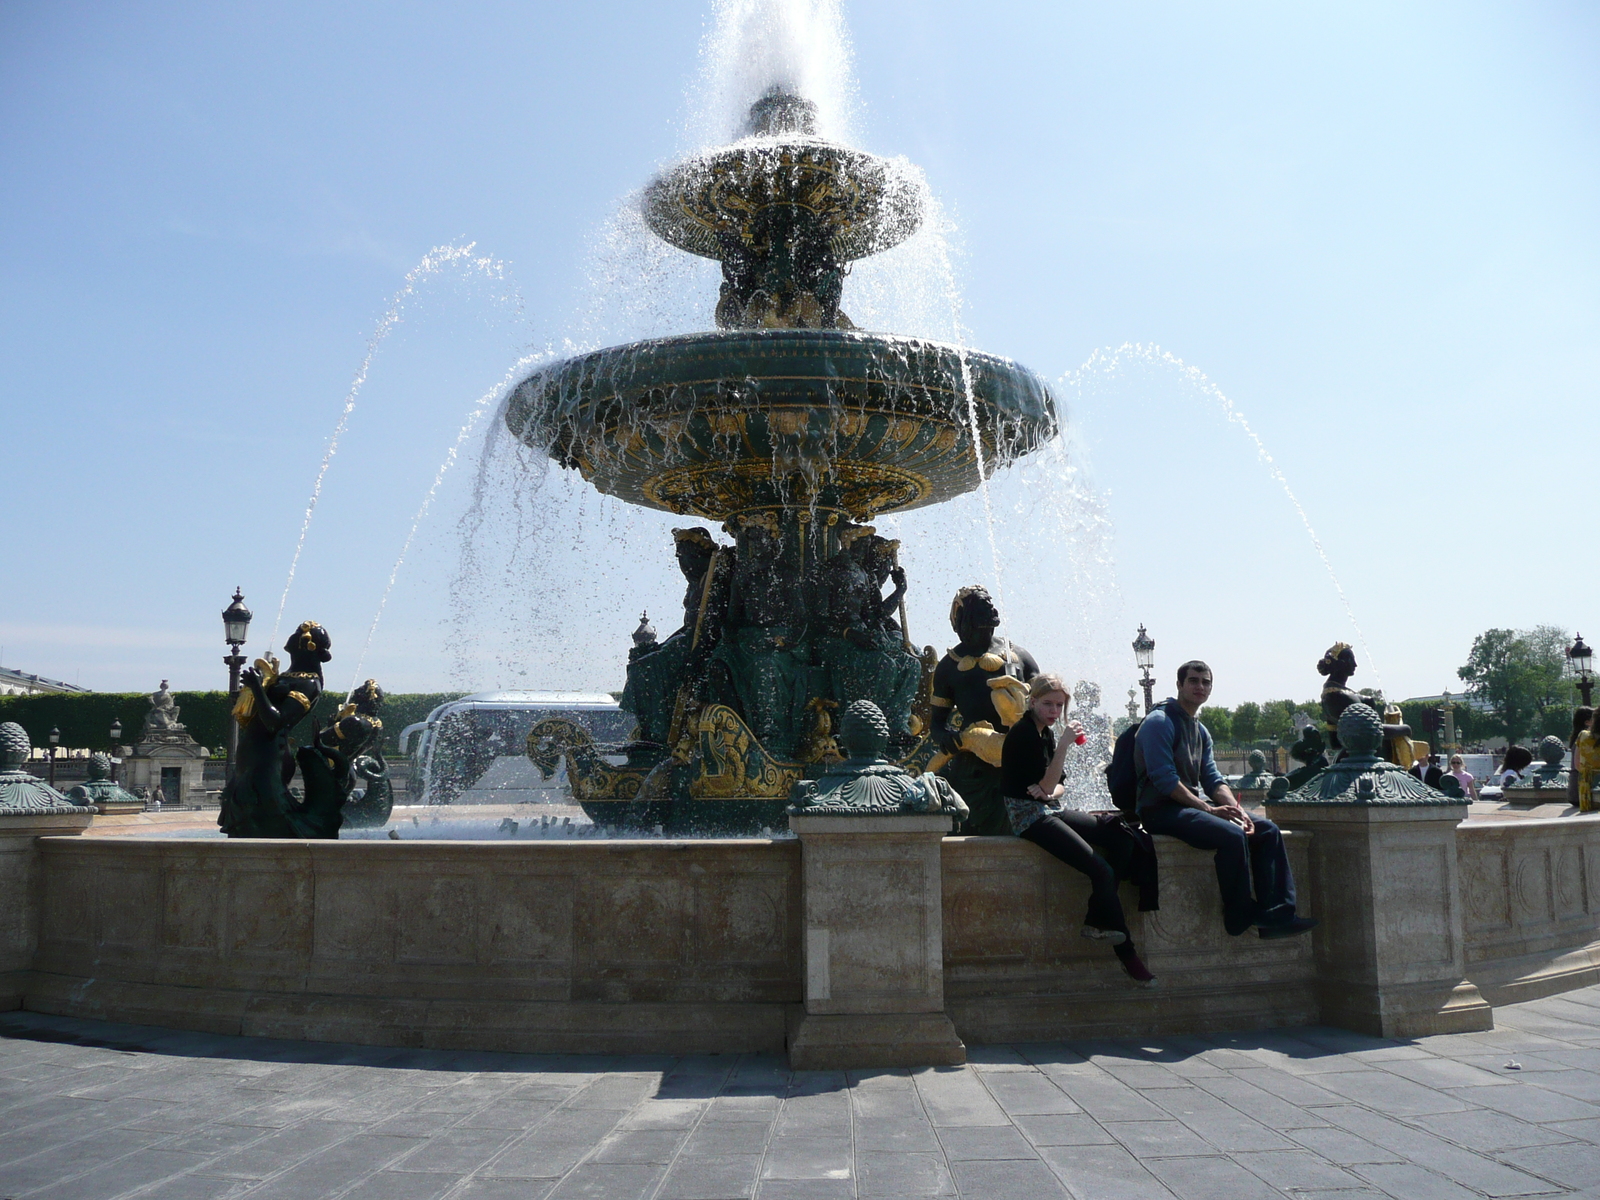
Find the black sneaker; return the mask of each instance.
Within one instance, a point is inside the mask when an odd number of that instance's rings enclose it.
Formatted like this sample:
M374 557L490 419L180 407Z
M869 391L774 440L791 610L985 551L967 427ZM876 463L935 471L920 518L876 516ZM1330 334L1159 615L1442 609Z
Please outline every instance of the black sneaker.
M1261 939L1273 939L1297 936L1308 932L1318 924L1317 919L1295 915L1285 922L1266 925L1260 928L1259 935Z

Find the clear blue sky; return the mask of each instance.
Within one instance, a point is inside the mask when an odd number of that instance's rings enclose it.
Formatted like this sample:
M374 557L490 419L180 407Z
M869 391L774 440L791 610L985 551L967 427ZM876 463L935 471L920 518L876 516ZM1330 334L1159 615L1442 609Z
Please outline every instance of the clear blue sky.
M1220 702L1314 694L1316 657L1352 629L1303 527L1239 429L1175 369L1145 362L1072 376L1099 348L1155 344L1205 373L1251 421L1316 525L1391 695L1441 690L1482 628L1553 623L1600 635L1593 525L1600 318L1600 10L1585 4L885 3L844 5L854 51L856 140L919 163L955 223L964 324L973 343L1059 379L1073 425L1072 473L996 484L1011 635L1072 676L1099 675L1114 703L1132 680L1128 643L1139 620L1156 634L1161 673L1193 654L1213 661ZM0 9L0 425L8 582L0 611L3 664L113 690L219 685L220 609L242 583L265 648L315 472L377 321L430 247L469 243L505 265L499 277L454 268L422 282L377 354L327 481L284 620L322 619L336 638L331 684L345 684L413 516L466 416L523 353L606 332L582 315L629 280L596 272L596 246L619 203L684 148L706 4L93 4L12 0ZM501 546L539 544L452 591L480 436L446 479L397 584L365 666L393 690L520 683L618 688L627 635L644 606L668 629L677 593L663 518L620 513L556 482L531 504L527 529L498 498L483 510ZM977 508L905 523L915 637L942 645L950 584L993 573Z

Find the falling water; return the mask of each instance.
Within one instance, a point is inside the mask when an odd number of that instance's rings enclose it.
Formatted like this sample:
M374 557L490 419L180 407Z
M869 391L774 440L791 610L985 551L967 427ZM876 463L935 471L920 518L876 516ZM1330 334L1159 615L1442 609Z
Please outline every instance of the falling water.
M1181 378L1217 405L1227 421L1239 427L1254 446L1258 459L1278 484L1294 509L1325 569L1364 652L1364 660L1373 672L1378 689L1382 691L1382 678L1346 593L1318 536L1297 496L1261 439L1229 399L1203 372L1157 346L1134 343L1125 343L1113 350L1098 350L1070 377L1080 386L1083 378L1091 374L1109 375L1117 371L1126 359L1160 366L1176 371Z
M701 67L689 99L689 118L685 131L691 149L723 144L739 134L751 104L773 84L805 96L817 105L817 134L835 141L851 141L856 94L851 74L851 47L838 0L715 0L710 28L701 46Z
M481 395L474 403L465 422L440 465L423 499L398 555L380 600L355 667L350 688L351 693L361 680L362 668L389 598L413 541L445 477L458 458L462 446L472 434L494 402L503 399L510 389L532 366L549 357L548 353L537 353L520 358L493 387Z
M446 266L461 263L496 278L504 278L504 264L491 257L471 257L475 242L463 246L447 245L431 249L404 278L403 284L369 338L363 358L348 391L340 414L315 478L275 619L269 645L276 646L283 615L315 510L319 501L327 472L355 407L358 396L366 380L378 348L401 318L406 301L414 295L419 284Z

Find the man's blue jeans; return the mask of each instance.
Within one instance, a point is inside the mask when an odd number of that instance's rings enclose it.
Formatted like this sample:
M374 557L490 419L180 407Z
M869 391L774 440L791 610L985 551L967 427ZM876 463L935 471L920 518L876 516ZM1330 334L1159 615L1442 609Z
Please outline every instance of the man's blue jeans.
M1174 802L1163 802L1153 807L1142 808L1138 815L1146 830L1152 833L1170 835L1196 848L1212 850L1223 906L1225 928L1230 935L1242 934L1253 924L1284 924L1295 915L1295 888L1281 832L1270 820L1254 817L1254 831L1247 836L1239 826L1220 817Z

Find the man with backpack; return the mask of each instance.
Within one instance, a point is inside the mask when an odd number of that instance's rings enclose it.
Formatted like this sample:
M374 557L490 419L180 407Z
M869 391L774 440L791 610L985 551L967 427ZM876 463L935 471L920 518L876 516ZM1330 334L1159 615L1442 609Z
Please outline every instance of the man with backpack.
M1137 814L1146 831L1173 836L1192 846L1213 851L1227 933L1237 936L1256 924L1261 938L1279 938L1306 933L1318 922L1295 914L1295 887L1280 830L1265 818L1253 818L1239 805L1216 766L1211 735L1197 716L1213 690L1212 670L1203 661L1191 660L1177 669L1178 694L1147 714L1132 740Z

